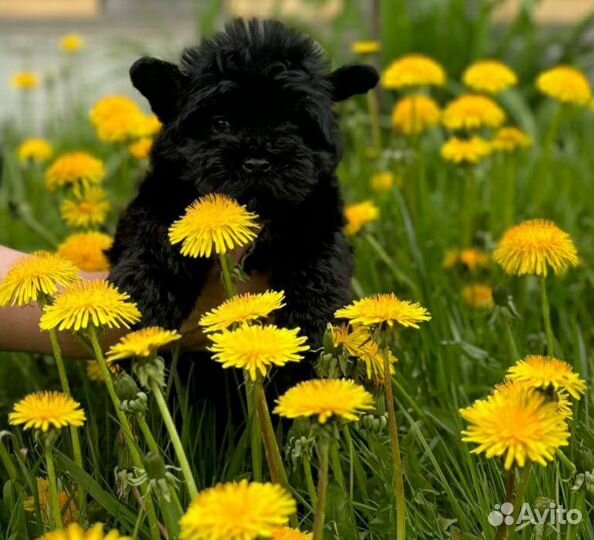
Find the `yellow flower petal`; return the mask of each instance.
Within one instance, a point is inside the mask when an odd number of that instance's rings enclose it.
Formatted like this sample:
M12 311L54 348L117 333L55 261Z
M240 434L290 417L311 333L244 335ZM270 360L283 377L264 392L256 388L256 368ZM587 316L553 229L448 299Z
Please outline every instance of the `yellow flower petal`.
M209 257L213 251L217 254L223 254L232 249L246 245L253 241L256 237L259 227L256 222L257 216L227 196L218 194L209 194L198 200L188 207L184 216L174 223L169 230L169 241L174 245L181 243L181 254L192 257Z
M550 267L557 274L572 266L577 266L579 262L577 250L570 236L556 226L553 222L539 219L524 222L509 229L505 232L493 254L494 260L509 274L521 275L525 274L547 276Z
M288 418L295 418L317 416L319 424L324 424L331 418L336 416L346 421L356 421L361 413L373 408L373 397L361 386L350 380L336 379L322 379L305 381L290 389L277 400L277 406L274 411L275 413Z
M26 397L14 405L13 410L9 415L9 425L23 425L23 429L37 429L44 432L51 428L60 429L66 426L83 426L85 419L85 414L78 403L65 394L58 392L43 391L27 395Z
M296 502L285 489L276 484L243 481L223 484L205 490L198 494L181 520L181 540L252 540L271 537L274 531L288 523L289 518L296 510Z

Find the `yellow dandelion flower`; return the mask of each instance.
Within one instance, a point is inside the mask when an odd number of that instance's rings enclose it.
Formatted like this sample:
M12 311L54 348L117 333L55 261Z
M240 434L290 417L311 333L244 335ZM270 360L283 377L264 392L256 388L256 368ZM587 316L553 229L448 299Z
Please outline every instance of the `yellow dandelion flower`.
M355 41L351 46L351 50L354 54L363 55L368 55L375 54L379 53L381 49L381 45L379 41Z
M112 284L104 280L87 280L74 283L55 297L54 303L45 307L44 312L40 320L40 329L45 330L57 329L61 331L70 330L77 332L91 327L126 328L140 320L141 315L135 304L131 303L129 295L120 291Z
M447 252L443 262L444 268L449 269L459 265L468 269L469 271L474 272L480 268L488 267L491 261L490 255L484 251L474 248L467 248L462 250L456 249L452 249Z
M515 127L502 127L496 132L491 144L493 150L503 152L511 153L518 149L529 148L532 144L531 138L521 130Z
M475 283L462 288L462 296L467 305L473 309L486 310L490 310L494 308L493 292L492 287L486 284Z
M567 393L561 390L557 391L555 396L553 396L553 400L556 401L559 412L564 419L571 419L573 416L572 403ZM548 390L541 390L547 395Z
M252 482L242 481L216 485L199 493L181 519L181 540L253 540L270 537L274 531L288 523L289 518L296 510L296 503L289 493L278 484Z
M302 352L309 350L309 346L305 344L307 338L298 334L299 328L293 329L279 328L273 325L257 326L244 325L234 330L213 334L209 337L214 344L208 349L214 353L213 359L221 363L224 368L232 367L244 369L248 372L252 380L256 380L258 373L264 377L271 366L282 366L289 362L297 362L303 359Z
M364 326L355 326L351 328L347 325L330 326L331 335L334 347L338 349L342 349L347 356L357 358L364 366L367 378L372 381L382 381L385 373L385 354L373 339L368 328ZM394 373L394 365L398 360L392 353L388 351L388 356L390 372Z
M561 390L567 392L575 399L579 399L586 389L586 382L580 378L579 374L573 371L573 367L565 361L555 358L537 355L530 355L518 361L515 365L509 368L506 375L509 380L529 383L532 386L545 389L552 386L557 391Z
M504 64L496 60L482 60L474 63L467 68L463 75L463 80L464 84L473 90L493 94L497 94L506 90L511 87L516 85L518 81L517 76L511 68Z
M60 49L67 53L73 54L79 52L84 46L84 39L79 34L72 33L64 35L60 38Z
M52 531L45 534L39 540L132 540L132 538L128 536L123 536L116 530L111 530L105 534L103 524L97 523L86 530L76 523L73 523L65 529Z
M80 404L64 393L52 391L43 391L30 394L14 405L13 410L9 415L9 424L14 426L23 425L23 429L27 430L32 428L46 432L51 428L60 429L66 426L82 426L86 418L84 411L80 408Z
M388 354L388 360L389 370L391 374L395 373L395 365L398 360L391 351L382 350L375 342L370 342L367 348L363 348L363 354L358 357L364 368L367 379L377 384L383 384L385 377L385 355Z
M66 525L78 521L79 517L79 512L76 503L71 495L63 490L59 492L59 504L61 511L63 523ZM49 521L51 516L50 505L49 482L43 478L37 478L37 491L39 499L39 504L43 521L45 522ZM23 503L25 511L33 513L36 509L33 495L25 498Z
M25 91L32 90L38 87L40 83L40 78L38 74L34 72L30 71L21 71L13 74L11 78L11 86L16 89Z
M421 86L444 86L446 78L445 71L436 61L426 56L419 54L411 54L403 57L392 63L384 72L382 76L382 83L385 88L397 90L403 88Z
M485 399L476 401L473 405L460 411L461 415L469 423L468 429L462 432L464 442L474 443L479 445L471 451L475 453L484 453L487 458L504 456L504 467L508 471L515 462L521 468L529 461L543 465L553 460L557 449L568 444L569 434L567 425L555 402L547 399L543 394L521 383L507 383L496 388L494 392Z
M441 113L439 107L435 101L429 97L422 95L412 95L403 98L396 102L392 115L392 124L394 128L405 135L417 135L438 124L440 120Z
M392 172L388 171L381 171L374 174L371 179L370 184L373 191L378 192L386 192L391 191L395 183L398 185L402 183L397 180L396 181Z
M110 264L106 255L104 252L112 246L113 240L109 235L97 232L88 232L84 233L77 233L69 235L64 242L58 246L57 254L72 262L81 270L88 272L97 272L109 270Z
M227 300L216 308L202 316L198 324L203 327L205 332L212 332L224 330L236 323L245 322L267 317L274 311L284 307L284 293L270 290L263 293L247 293L235 296Z
M345 209L345 216L347 223L345 227L345 233L349 236L353 236L359 232L368 224L379 219L380 213L379 209L372 201L368 200L363 202L349 205Z
M136 136L142 138L151 138L155 135L161 130L163 126L157 116L153 114L147 115L143 115Z
M479 162L490 154L492 150L490 144L479 136L474 136L469 139L461 139L456 137L452 137L445 142L441 149L441 156L446 160L458 164L475 164Z
M484 127L489 127L494 128L502 125L506 117L505 113L497 103L488 97L480 95L463 95L450 102L443 111L442 118L442 124L447 128L451 130L472 130Z
M182 335L175 331L167 330L160 327L148 327L137 331L132 332L121 338L119 342L113 345L107 353L107 360L111 361L135 357L149 358L155 355L159 349L180 339Z
M556 273L561 273L570 267L577 266L579 262L577 250L570 236L559 228L551 221L540 219L526 221L507 230L501 239L493 255L494 259L508 274L523 275L527 274L534 275L547 276L550 267Z
M304 533L296 529L291 528L287 527L284 527L273 530L271 540L313 540L313 533Z
M568 66L557 66L542 73L537 78L536 85L539 90L546 95L563 103L575 104L585 106L589 104L592 98L592 88L585 74L581 71L575 68Z
M84 186L92 184L98 184L102 182L105 176L105 168L102 161L85 152L72 152L60 156L49 168L46 172L46 186L48 190L53 191L57 188L69 186L74 187Z
M356 421L360 413L373 408L373 396L361 386L350 380L338 379L307 380L290 389L277 400L277 406L273 412L281 416L292 419L306 417L317 416L318 423L325 424L331 417L337 417L346 421Z
M149 137L144 137L133 143L129 145L128 150L131 156L138 160L144 160L148 158L152 149L153 144L153 140Z
M18 149L18 158L21 163L27 163L31 162L40 163L47 161L53 154L53 149L50 143L46 139L36 138L30 138L22 142Z
M146 117L139 107L134 101L127 97L121 96L110 96L101 99L94 105L90 112L90 118L91 122L95 128L99 139L104 142L124 142L139 136L144 135Z
M378 345L373 339L367 327L363 326L355 326L351 328L347 324L343 324L336 326L330 326L330 332L334 347L341 349L348 356L358 359L363 365L367 378L372 381L383 381L385 371L384 356L385 352L380 349ZM399 360L388 350L388 363L390 367L390 373L394 373L394 364Z
M85 228L98 226L104 223L108 212L110 208L106 193L102 188L94 186L89 186L75 193L73 198L64 199L60 206L60 214L63 221L71 228Z
M86 374L89 380L95 382L100 383L104 382L103 374L99 365L96 360L91 360L86 362ZM120 369L117 364L110 364L108 367L110 371L114 374L119 373Z
M0 285L0 307L9 306L22 306L41 301L56 294L59 286L67 286L80 279L79 270L69 261L59 256L46 252L38 251L17 260L7 273Z
M169 228L169 239L173 245L181 243L181 254L192 257L210 257L213 250L217 254L223 254L232 249L246 245L255 239L259 230L256 214L247 211L245 207L240 205L234 200L225 195L217 194L209 194L199 199L186 209L186 213Z
M379 294L354 301L353 303L336 311L335 316L339 318L349 319L352 324L356 325L360 324L368 326L384 323L392 327L394 323L406 327L419 328L418 323L428 321L432 318L427 310L419 304L399 299L392 293L386 294Z
M330 330L333 346L338 349L342 349L348 356L357 357L364 353L361 352L369 343L373 341L370 331L365 326L356 326L352 328L345 324L339 325L331 325Z

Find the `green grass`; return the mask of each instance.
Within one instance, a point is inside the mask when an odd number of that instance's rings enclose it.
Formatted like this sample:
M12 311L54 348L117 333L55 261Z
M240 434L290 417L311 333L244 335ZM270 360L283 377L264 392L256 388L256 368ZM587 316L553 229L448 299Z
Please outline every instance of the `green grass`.
M486 520L494 505L503 502L505 477L500 462L471 454L459 435L463 425L458 409L487 394L514 361L504 329L508 320L520 354L543 354L546 346L537 281L532 277L510 278L494 265L475 275L461 269L445 270L442 261L448 249L461 247L464 176L460 168L444 162L438 154L444 135L438 128L421 138L422 159L417 161L407 140L390 135L389 114L394 96L384 92L383 138L391 144L376 162L367 158L371 130L364 99L343 105L340 110L347 149L339 172L347 202L371 199L380 207L381 218L352 240L356 256L355 292L359 295L394 291L398 296L420 302L430 310L433 319L419 330L401 331L395 352L399 359L394 385L405 474L408 539L495 539L496 530ZM476 168L475 246L491 251L504 229L505 201L502 188L508 174L515 174L518 198L513 222L536 217L550 218L573 236L583 262L578 268L547 280L558 356L570 362L590 386L575 408L567 457L582 468L581 454L594 448L593 396L594 292L594 194L592 141L594 137L594 113L584 109L565 111L552 153L547 158L546 135L557 106L535 93L534 74L551 64L542 53L544 45L557 43L560 59L584 68L591 67L592 53L580 44L591 20L572 28L553 30L535 27L528 7L510 26L495 28L490 20L489 2L394 2L385 0L382 35L386 60L408 51L422 51L442 61L450 76L448 85L434 94L441 104L462 91L458 75L473 58L494 55L508 62L520 75L522 85L499 98L511 121L532 135L534 147L511 158L488 160ZM341 431L339 456L331 461L326 538L378 540L393 539L390 456L387 429L373 430L357 424ZM71 462L67 436L60 443L56 466L66 488L80 483L89 492L88 520L101 520L129 534L134 530L139 510L132 495L118 496L113 469L125 461L111 404L102 388L85 379L82 363L71 361L69 373L76 398L80 400L89 418L83 437L86 473ZM44 190L42 169L21 169L15 154L19 142L30 134L18 113L1 128L5 164L0 196L0 244L23 250L50 249L68 234L58 215L56 198ZM223 448L216 448L212 409L193 406L195 400L175 373L170 374L171 401L199 488L250 475L249 441L232 431ZM44 476L43 458L31 438L16 428L0 435L16 469L0 466L0 537L6 539L36 538L42 528L38 518L22 511L23 499L34 492L35 476ZM130 161L123 167L124 151L99 143L86 117L87 103L82 103L65 117L51 118L44 132L59 151L82 147L105 159L109 173L106 183L115 208L105 229L113 233L118 211L129 201L143 167ZM543 497L583 512L584 520L579 527L525 527L515 538L594 539L593 496L583 488L572 491L576 478L572 470L557 459L546 468L534 467L525 499L531 504ZM52 358L13 353L0 354L0 428L7 428L6 415L14 402L32 390L60 387ZM303 531L312 529L313 511L306 481L304 455L311 457L315 481L317 457L308 426L299 425L281 436L292 488L299 503ZM475 281L487 282L513 299L518 317L501 306L490 312L472 310L462 301L461 287ZM370 34L354 1L332 36L322 35L338 59L348 60L343 40ZM374 171L386 169L402 178L403 184L386 193L372 193L368 183ZM151 402L148 419L169 464L174 464L174 454L156 408ZM139 538L147 538L147 523L142 523ZM423 191L418 192L421 173L426 181ZM180 488L181 506L189 502Z

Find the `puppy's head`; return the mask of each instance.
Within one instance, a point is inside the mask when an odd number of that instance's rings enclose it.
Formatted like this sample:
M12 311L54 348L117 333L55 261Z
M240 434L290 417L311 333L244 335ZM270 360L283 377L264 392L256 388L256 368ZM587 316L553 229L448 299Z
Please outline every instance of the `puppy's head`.
M199 192L223 192L245 203L255 203L257 208L279 202L298 203L306 199L326 172L332 172L338 162L339 140L335 118L332 109L333 103L367 91L377 85L378 73L370 66L350 65L329 73L321 49L313 40L275 21L236 21L227 26L225 31L184 52L180 66L152 58L141 58L131 67L131 78L134 85L148 100L165 127L155 146L155 156L165 152L175 161L184 181L194 183Z

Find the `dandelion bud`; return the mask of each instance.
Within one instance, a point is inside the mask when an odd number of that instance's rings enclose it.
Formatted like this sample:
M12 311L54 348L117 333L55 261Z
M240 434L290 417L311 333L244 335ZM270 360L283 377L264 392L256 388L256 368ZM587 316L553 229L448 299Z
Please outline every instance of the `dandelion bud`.
M124 499L128 496L130 489L130 485L128 481L129 470L125 468L116 468L114 472L114 476L116 491L117 495L119 499Z
M164 477L166 472L165 464L161 455L154 452L150 452L146 454L143 460L146 473L150 479L159 479Z
M128 414L138 416L142 416L146 413L147 409L147 405L148 397L146 393L139 391L134 399L123 401L121 403L121 409Z
M90 523L105 522L107 516L105 511L102 506L98 503L92 499L87 505L87 517Z
M328 324L325 332L323 338L323 345L325 353L334 354L336 351L334 344L332 332L332 325Z
M163 360L159 357L143 360L139 360L134 363L133 367L133 371L138 378L141 385L145 388L150 388L153 383L161 388L165 386L165 368Z
M495 287L493 290L493 298L495 305L502 307L507 307L509 302L509 296L510 298L509 291L504 287Z
M555 501L553 499L546 497L540 496L535 499L533 504L534 508L540 511L544 510L549 509L551 508L551 504L555 504Z
M58 438L60 433L57 429L50 429L44 432L45 431L38 430L35 432L35 436L39 441L45 448L49 448L53 447Z
M116 393L118 397L121 401L126 401L130 400L135 399L137 395L140 390L133 378L127 373L123 372L116 378L114 386Z
M171 466L166 466L161 455L150 451L143 459L145 470L136 470L136 477L129 479L133 485L139 485L148 480L150 489L156 493L158 497L161 497L169 503L171 500L171 488L176 489L177 485L179 481L172 471L177 471L181 470Z

